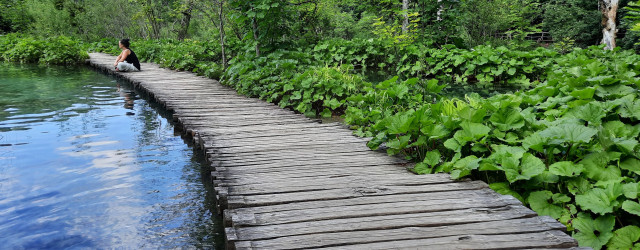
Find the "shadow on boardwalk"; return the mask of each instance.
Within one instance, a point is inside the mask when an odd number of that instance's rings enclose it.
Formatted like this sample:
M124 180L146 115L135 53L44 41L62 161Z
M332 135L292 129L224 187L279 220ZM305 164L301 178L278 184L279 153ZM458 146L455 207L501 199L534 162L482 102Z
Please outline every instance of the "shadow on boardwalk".
M563 232L564 226L551 218L538 216L514 198L494 193L485 183L477 181L453 181L447 174L415 175L407 171L400 160L369 149L363 139L352 136L350 130L337 123L323 124L257 99L247 98L213 80L196 76L190 73L162 69L153 64L143 64L143 72L117 73L110 70L115 57L102 54L90 54L90 65L129 80L138 88L145 91L172 112L185 131L207 155L212 168L220 209L224 211L227 245L231 249L292 249L325 247L340 249L479 249L566 248L576 247L577 243Z

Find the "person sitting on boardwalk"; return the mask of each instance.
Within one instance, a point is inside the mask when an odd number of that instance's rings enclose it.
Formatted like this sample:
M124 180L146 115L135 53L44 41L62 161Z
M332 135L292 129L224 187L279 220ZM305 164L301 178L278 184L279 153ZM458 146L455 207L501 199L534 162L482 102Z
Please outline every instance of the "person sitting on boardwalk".
M131 71L140 71L140 63L134 51L129 48L130 44L129 39L122 39L119 43L119 48L123 50L119 56L118 56L114 65L116 71L124 71L122 72Z

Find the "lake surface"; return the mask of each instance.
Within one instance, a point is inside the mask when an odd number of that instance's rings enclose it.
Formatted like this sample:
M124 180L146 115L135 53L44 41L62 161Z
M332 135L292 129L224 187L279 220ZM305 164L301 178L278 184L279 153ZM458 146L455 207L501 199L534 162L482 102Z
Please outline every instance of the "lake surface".
M61 67L6 64L0 63L0 249L131 248L221 248L223 241L221 222L214 209L214 194L203 159L198 155L178 136L174 135L174 128L151 104L142 99L127 85L85 67Z

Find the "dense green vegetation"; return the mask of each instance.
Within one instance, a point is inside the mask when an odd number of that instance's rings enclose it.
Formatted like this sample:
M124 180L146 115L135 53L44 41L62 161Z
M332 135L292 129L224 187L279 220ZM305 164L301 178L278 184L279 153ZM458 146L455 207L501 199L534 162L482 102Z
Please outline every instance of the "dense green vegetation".
M172 69L188 71L214 78L246 95L261 98L312 117L342 116L358 136L371 137L369 146L417 162L411 170L419 174L448 172L455 178L469 177L486 181L497 192L514 196L540 214L550 216L565 224L581 245L596 248L627 249L640 247L640 149L638 140L640 133L640 57L636 52L639 35L640 3L620 1L617 24L619 31L618 48L611 52L598 45L602 39L602 16L598 1L576 0L411 0L405 9L400 0L354 1L314 0L310 1L260 0L201 1L191 0L158 1L154 0L76 1L64 0L28 1L0 0L0 4L11 7L0 10L0 29L6 32L21 32L0 37L0 56L4 61L62 64L82 62L88 50L118 54L117 38L133 37L132 47L140 58ZM535 42L536 36L541 31L549 32L555 42ZM104 9L120 10L105 15Z
M0 37L0 58L4 61L26 63L61 64L72 64L83 63L85 59L88 59L88 55L83 44L68 37L63 36L59 36L42 39L38 39L31 36L20 36L12 34L8 36Z

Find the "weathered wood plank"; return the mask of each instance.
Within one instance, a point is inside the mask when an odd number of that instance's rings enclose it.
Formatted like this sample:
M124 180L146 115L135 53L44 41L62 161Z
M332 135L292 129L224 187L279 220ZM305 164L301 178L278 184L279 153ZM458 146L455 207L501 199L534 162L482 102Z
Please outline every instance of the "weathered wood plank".
M261 226L245 227L234 227L235 233L238 239L249 240L255 240L270 239L288 236L327 233L358 231L382 229L389 229L409 227L429 227L453 225L466 224L476 222L501 221L505 220L532 217L537 216L534 212L521 206L506 206L508 207L490 208L478 208L438 212L405 214L364 217L340 219L281 224Z
M565 248L575 246L575 241L570 237L561 231L550 231L519 234L509 234L491 235L471 234L463 236L444 237L440 238L413 240L397 241L376 243L335 247L322 249L341 249L345 250L352 249L416 249L420 248L439 249L512 249L545 248L550 247Z
M237 242L235 246L243 246L252 249L295 249L329 247L336 247L367 243L371 243L397 241L438 238L452 236L463 236L483 234L484 235L495 235L519 233L529 233L542 232L550 230L565 230L564 226L548 216L544 217L538 217L497 221L481 222L455 225L431 227L407 227L395 229L390 229L346 232L302 235L283 237L267 240L262 240L247 242ZM422 245L422 247L431 247L431 245ZM470 248L476 248L475 245Z
M245 196L241 195L229 195L227 198L228 207L233 208L272 205L307 201L330 200L336 200L369 196L383 196L403 194L409 194L455 190L472 190L482 188L478 186L469 185L466 181L461 183L456 183L434 184L428 185L428 192L421 186L389 186L373 185L362 187L349 187L327 190L309 191L302 193L283 193L275 194L249 195Z
M225 222L232 222L226 226L251 226L268 225L337 219L387 215L436 212L475 208L487 208L502 207L510 205L520 205L519 201L510 196L506 197L493 194L485 194L487 195L468 198L456 198L428 200L396 201L385 203L377 203L361 205L345 206L340 206L339 211L335 207L327 208L313 208L302 210L296 210L274 213L236 213L231 209L229 217Z

